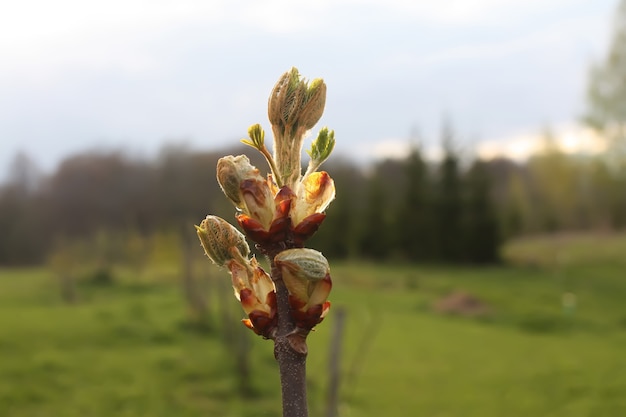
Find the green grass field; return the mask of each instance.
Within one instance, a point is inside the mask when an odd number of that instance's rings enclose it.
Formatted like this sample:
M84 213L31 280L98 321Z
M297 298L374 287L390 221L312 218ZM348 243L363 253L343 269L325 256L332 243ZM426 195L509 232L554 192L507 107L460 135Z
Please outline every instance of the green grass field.
M342 355L341 416L565 416L626 416L626 236L583 235L519 240L508 245L504 251L507 263L501 267L475 268L339 263L331 263L334 284L331 314L309 338L308 380L311 416L324 416L327 385L329 341L334 322L333 310L345 308L347 318ZM0 416L58 417L98 416L280 416L280 388L271 343L244 332L230 334L250 344L251 391L242 395L232 346L225 342L225 331L242 328L237 322L242 317L231 292L217 291L228 278L225 272L211 270L207 292L211 311L208 329L193 325L174 269L147 271L139 281L123 270L116 271L114 285L78 284L78 303L63 304L54 275L43 269L0 270ZM455 290L469 293L481 300L491 313L479 318L434 313L432 304ZM563 293L576 294L577 307L564 310L562 303ZM222 324L226 310L230 323Z

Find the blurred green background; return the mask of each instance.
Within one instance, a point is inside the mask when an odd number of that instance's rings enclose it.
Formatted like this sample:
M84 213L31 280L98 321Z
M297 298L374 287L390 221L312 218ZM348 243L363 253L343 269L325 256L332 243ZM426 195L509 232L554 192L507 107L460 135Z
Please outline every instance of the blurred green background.
M626 337L626 311L624 307L626 234L564 234L556 236L515 240L504 246L505 265L475 267L413 265L399 262L337 261L332 263L333 288L331 313L309 338L308 380L311 415L325 415L328 397L330 340L339 308L346 314L340 357L339 416L417 415L440 416L482 416L486 415L617 416L626 413L626 356L622 355ZM198 254L186 268L173 260L181 253L173 239L162 238L153 248L141 273L126 264L100 269L83 266L73 271L71 299L63 288L62 276L42 267L2 269L0 279L0 408L3 416L188 416L211 415L236 416L267 416L280 414L280 388L271 343L255 336L239 323L242 313L229 288L227 272L214 269ZM567 304L567 293L576 295L575 305Z

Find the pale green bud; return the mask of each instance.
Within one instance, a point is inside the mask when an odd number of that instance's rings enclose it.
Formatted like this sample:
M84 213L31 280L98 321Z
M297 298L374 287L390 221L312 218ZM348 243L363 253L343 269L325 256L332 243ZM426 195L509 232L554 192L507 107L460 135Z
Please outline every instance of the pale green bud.
M313 127L322 116L326 98L326 85L322 79L315 79L310 84L302 78L296 68L292 69L281 76L271 93L268 103L268 113L275 139L274 148L275 175L278 183L288 186L293 189L301 176L301 150L305 133Z
M217 167L217 180L225 195L232 201L235 206L241 210L246 211L247 209L243 190L240 188L244 180L253 180L259 182L265 182L264 178L261 176L259 170L251 164L247 156L243 155L234 156L228 155L218 160Z
M261 151L265 148L264 141L265 133L260 124L256 124L251 126L248 130L248 134L251 140L243 139L242 138L241 142L252 147Z
M272 125L285 125L285 119L289 119L293 111L293 109L297 107L295 98L301 96L300 85L300 76L297 68L293 68L281 76L275 85L270 95L268 102L268 117Z
M262 224L266 230L272 221L275 213L274 198L274 191L270 186L272 182L261 176L258 169L251 165L248 158L244 155L237 156L227 156L220 159L217 166L217 179L224 193L233 203L237 208Z
M290 294L302 303L302 306L309 305L312 296L318 287L318 283L323 283L323 279L329 275L330 270L328 262L324 256L319 252L312 249L304 248L298 248L294 249L289 249L279 253L274 259L275 264L280 268L282 274L282 278ZM323 304L331 288L324 283L319 287L325 291L319 296L316 295L314 302Z
M281 251L274 259L276 264L287 269L293 276L311 281L317 281L323 279L330 270L328 260L318 251L307 248L297 248Z
M309 84L305 79L301 78L297 68L292 68L291 70L282 75L272 90L268 103L268 116L271 123L282 127L283 129L288 128L294 132L298 130L305 131L311 129L321 117L325 106L326 94L326 85L322 79L315 79Z
M307 151L311 159L305 176L317 170L322 164L329 157L333 150L335 145L334 131L329 131L327 127L325 127L320 130L316 139L311 143L311 149Z
M300 109L299 124L301 126L306 130L310 130L318 122L322 115L324 110L326 98L326 85L322 79L314 79L307 88L306 99Z
M250 171L254 169L245 155L234 156L230 155L219 159L217 165L217 180L224 193L233 203L237 207L241 208L243 200L240 189L240 185L242 178L246 177Z
M234 227L220 217L209 215L201 222L200 226L195 226L198 236L206 254L212 262L220 266L223 266L234 257L238 256L234 250L238 251L241 257L245 258L249 255L250 250L243 234Z

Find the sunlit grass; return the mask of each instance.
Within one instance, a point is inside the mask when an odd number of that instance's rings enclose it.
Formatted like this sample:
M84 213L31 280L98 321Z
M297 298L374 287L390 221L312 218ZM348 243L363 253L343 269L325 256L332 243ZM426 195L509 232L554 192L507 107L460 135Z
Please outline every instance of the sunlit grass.
M568 236L568 241L545 239L514 242L504 251L510 264L486 268L418 267L406 265L341 262L332 263L333 287L331 315L310 336L308 376L311 415L323 415L326 394L329 341L338 308L347 313L342 359L341 416L551 416L626 415L626 354L626 310L622 307L626 286L623 271L625 237ZM0 408L2 416L199 416L278 416L280 408L278 376L270 342L250 335L253 394L244 398L239 394L233 352L223 341L224 324L219 322L218 313L224 304L232 307L230 328L242 326L237 322L241 315L230 292L220 296L216 280L228 279L224 271L213 271L210 293L212 329L190 327L188 310L173 265L166 269L148 269L139 281L127 271L115 270L112 285L94 285L80 279L76 305L63 304L54 278L46 269L0 270ZM455 290L471 293L490 307L491 314L482 318L437 315L430 306L439 299ZM562 297L565 292L576 293L578 304L572 312L563 310ZM567 261L553 262L556 256L566 256Z

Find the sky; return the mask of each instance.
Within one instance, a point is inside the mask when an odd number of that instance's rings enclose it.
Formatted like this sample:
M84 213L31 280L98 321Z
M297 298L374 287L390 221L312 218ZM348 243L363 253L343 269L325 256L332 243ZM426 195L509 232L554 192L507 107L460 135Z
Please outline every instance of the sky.
M45 171L51 171L67 155L84 151L121 149L135 155L154 156L164 144L182 143L194 149L220 149L237 143L255 122L270 131L267 115L267 97L278 77L294 65L306 78L324 78L328 88L325 114L311 136L324 125L336 131L336 152L359 161L402 154L415 141L428 151L436 149L443 120L451 122L459 149L484 149L493 153L540 134L548 125L558 132L579 132L578 122L585 109L585 91L589 67L603 58L611 36L611 21L618 0L315 0L247 0L118 0L98 1L72 0L23 0L4 3L0 15L0 167L7 167L17 152L25 152Z

